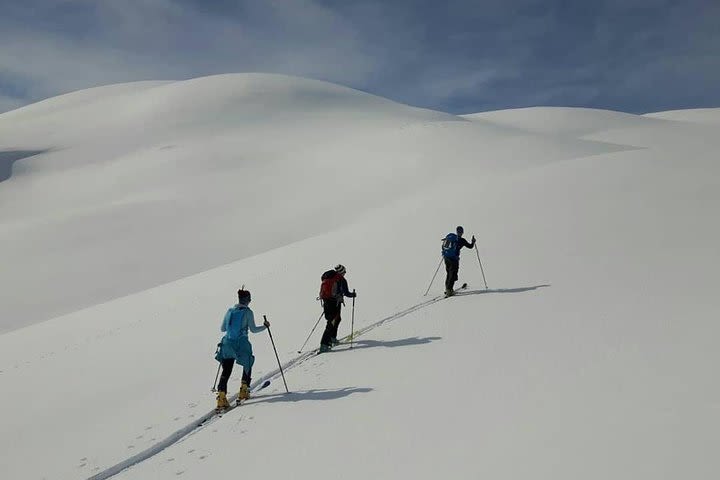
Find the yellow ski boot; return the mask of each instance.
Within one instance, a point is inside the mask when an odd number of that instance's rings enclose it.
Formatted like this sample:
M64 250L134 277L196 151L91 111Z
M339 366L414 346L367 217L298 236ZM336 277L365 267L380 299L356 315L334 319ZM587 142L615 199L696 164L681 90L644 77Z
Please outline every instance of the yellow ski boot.
M243 382L241 385L237 400L239 402L246 400L251 397L250 396L249 384Z
M227 399L227 396L226 392L218 392L217 395L217 405L216 409L219 410L223 410L229 408L230 408L230 404Z

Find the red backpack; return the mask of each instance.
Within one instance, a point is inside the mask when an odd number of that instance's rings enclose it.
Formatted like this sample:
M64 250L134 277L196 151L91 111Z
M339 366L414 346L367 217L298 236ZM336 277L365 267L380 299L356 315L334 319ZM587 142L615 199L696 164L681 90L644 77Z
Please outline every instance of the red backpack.
M319 298L323 300L335 299L341 296L340 287L339 283L342 277L339 273L334 270L328 270L321 277L321 283L319 295Z

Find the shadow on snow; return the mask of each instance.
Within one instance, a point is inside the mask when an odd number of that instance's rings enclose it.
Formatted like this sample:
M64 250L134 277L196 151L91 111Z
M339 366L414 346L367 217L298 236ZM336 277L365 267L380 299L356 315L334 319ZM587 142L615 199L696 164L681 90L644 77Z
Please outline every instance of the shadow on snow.
M468 290L457 292L454 296L476 295L478 294L501 293L520 293L524 292L531 291L541 288L550 287L550 284L544 284L540 285L526 287L522 287L506 289Z
M0 182L1 182L10 178L12 173L12 167L14 162L40 154L47 152L49 150L36 150L34 151L30 150L26 151L16 150L12 150L8 151L0 151Z
M250 398L246 403L248 405L262 403L296 402L305 401L316 401L333 400L346 397L358 393L368 393L372 391L372 388L347 387L333 390L327 389L315 389L300 391L293 391L289 393L282 392L275 394L259 394Z
M428 344L434 341L439 340L443 337L409 337L409 338L385 341L365 339L361 340L357 340L353 342L353 349L358 349L380 347L390 348ZM347 348L332 351L343 351L349 349L349 341L342 344L347 346Z

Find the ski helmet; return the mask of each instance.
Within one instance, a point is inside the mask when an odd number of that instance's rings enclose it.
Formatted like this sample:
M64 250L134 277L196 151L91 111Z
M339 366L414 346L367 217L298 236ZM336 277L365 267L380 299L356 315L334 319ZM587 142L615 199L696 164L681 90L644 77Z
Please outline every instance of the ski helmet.
M334 270L338 273L342 275L344 275L346 272L346 268L341 264L339 264L335 266Z

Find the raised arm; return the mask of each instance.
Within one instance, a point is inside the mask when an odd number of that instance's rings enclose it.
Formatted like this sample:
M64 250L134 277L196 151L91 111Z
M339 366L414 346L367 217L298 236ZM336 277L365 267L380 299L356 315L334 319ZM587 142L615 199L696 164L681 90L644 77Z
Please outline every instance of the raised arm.
M461 248L464 247L471 249L474 248L475 242L476 241L474 236L473 235L471 242L469 242L463 237L460 238L460 242L459 243Z
M344 277L341 280L341 287L342 293L344 296L352 298L356 296L355 292L350 292L347 281Z

